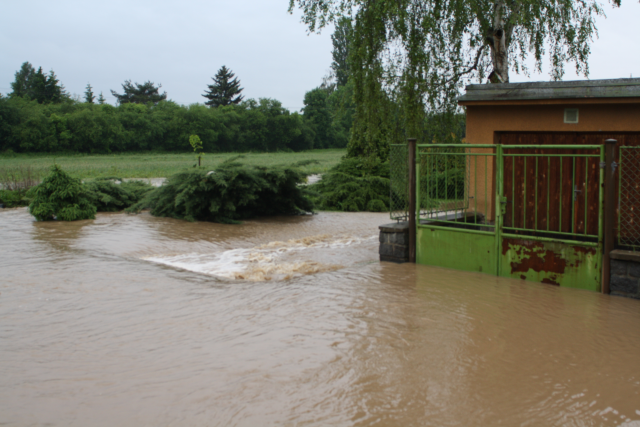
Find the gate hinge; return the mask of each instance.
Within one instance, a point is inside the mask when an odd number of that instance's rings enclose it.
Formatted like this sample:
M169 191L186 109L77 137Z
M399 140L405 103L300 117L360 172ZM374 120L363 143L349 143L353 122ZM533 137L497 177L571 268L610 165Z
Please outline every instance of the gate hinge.
M503 196L501 196L500 199L501 209L501 213L502 215L506 214L506 206L508 202L508 201L507 197Z
M612 170L612 172L616 172L615 171L618 166L618 162L617 164L614 160L611 164ZM606 167L606 162L600 162L600 164L599 165L601 169L605 169Z

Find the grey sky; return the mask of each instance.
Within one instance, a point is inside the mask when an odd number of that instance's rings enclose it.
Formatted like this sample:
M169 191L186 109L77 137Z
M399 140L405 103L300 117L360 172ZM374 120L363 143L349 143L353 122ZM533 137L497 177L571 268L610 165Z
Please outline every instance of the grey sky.
M205 101L201 96L219 68L224 64L240 78L246 98L268 97L278 99L289 109L301 109L305 92L319 85L331 62L331 31L308 35L298 16L287 14L288 0L185 0L181 1L157 0L111 0L98 2L85 0L33 1L2 0L3 22L0 28L0 49L3 53L0 65L0 92L7 93L16 71L24 61L30 61L34 67L42 66L45 72L52 68L70 93L82 94L87 83L91 83L96 94L102 91L109 102L115 103L109 89L121 92L121 84L127 79L141 83L146 80L161 83L169 98L183 104Z
M591 47L591 54L589 58L589 79L629 78L631 74L635 77L640 77L640 29L638 25L638 19L640 15L640 3L636 0L622 0L621 8L613 8L608 0L602 2L607 18L599 17L597 23L599 38L595 39ZM543 66L543 74L532 74L530 79L522 75L510 74L510 81L514 82L529 81L546 81L550 79L547 67ZM585 77L575 75L575 67L571 62L565 65L566 73L563 80L581 80ZM531 62L531 69L533 69L533 62Z
M24 61L30 61L34 67L42 66L45 71L53 69L70 93L82 94L87 83L91 83L96 95L102 91L109 102L114 102L110 89L120 92L122 83L128 79L141 83L147 80L162 84L170 99L182 104L205 101L201 95L218 69L224 64L236 73L245 89L243 93L247 98L268 97L278 99L290 110L299 110L303 105L304 93L320 84L331 63L331 29L326 29L320 34L308 34L297 12L292 16L287 13L288 0L127 0L91 1L83 0L31 1L2 0L3 20L0 30L0 93L8 93L16 71ZM592 79L640 76L640 33L636 22L640 14L640 4L635 0L623 0L623 6L616 10L605 4L608 19L599 19L600 38L593 43L590 65ZM532 75L530 80L549 80L548 73ZM565 80L576 78L568 64ZM511 74L512 81L526 81L527 77Z

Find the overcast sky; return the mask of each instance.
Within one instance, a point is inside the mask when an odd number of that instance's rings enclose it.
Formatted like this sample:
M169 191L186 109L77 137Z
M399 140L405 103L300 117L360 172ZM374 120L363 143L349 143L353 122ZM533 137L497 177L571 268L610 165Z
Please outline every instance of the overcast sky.
M320 34L308 34L297 12L293 16L287 13L288 0L111 0L98 2L85 0L34 1L30 0L0 0L4 17L0 26L0 93L8 93L15 73L23 62L28 61L35 67L42 66L45 71L53 69L69 93L82 95L88 82L92 85L96 94L103 92L109 103L116 103L109 90L121 91L121 84L127 79L141 83L148 80L161 84L169 98L181 104L203 102L202 94L219 68L224 65L231 69L241 81L246 98L268 97L280 100L286 108L297 110L302 109L304 93L320 84L331 63L331 29L326 29ZM605 4L608 18L597 21L600 37L593 43L590 61L590 79L640 76L640 32L637 21L640 16L640 4L635 0L623 0L623 6L616 10ZM549 80L548 72L528 78L512 74L511 81ZM576 79L569 64L565 80Z

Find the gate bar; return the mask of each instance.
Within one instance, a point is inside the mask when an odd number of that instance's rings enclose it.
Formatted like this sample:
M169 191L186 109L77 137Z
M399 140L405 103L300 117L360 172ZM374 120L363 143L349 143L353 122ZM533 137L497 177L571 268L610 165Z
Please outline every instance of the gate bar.
M416 263L416 237L417 232L416 225L416 209L417 211L416 195L416 138L409 138L408 143L409 180L409 210L408 214L409 218L409 263Z
M610 253L614 247L614 241L615 237L614 232L615 204L615 184L614 177L616 165L615 162L615 149L617 140L608 138L605 142L605 172L604 195L604 244L602 266L602 283L601 290L603 294L610 294Z

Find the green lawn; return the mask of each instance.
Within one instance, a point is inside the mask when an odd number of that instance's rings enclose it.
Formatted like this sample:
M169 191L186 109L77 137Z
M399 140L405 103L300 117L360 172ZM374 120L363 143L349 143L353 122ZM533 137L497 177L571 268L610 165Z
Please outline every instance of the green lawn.
M192 168L196 162L194 154L135 153L135 154L85 155L54 155L18 154L11 157L0 155L0 176L5 175L9 172L21 174L25 172L27 168L31 168L31 174L41 179L55 162L72 175L79 178L91 178L113 176L124 178L146 178L167 177L178 172ZM312 174L324 173L339 162L340 158L346 154L346 149L329 149L292 153L246 153L240 162L251 165L271 166L278 165L287 165L306 160L316 160L320 163L300 167L304 172ZM202 160L202 166L207 169L212 169L225 160L240 154L230 153L217 154L207 153Z

